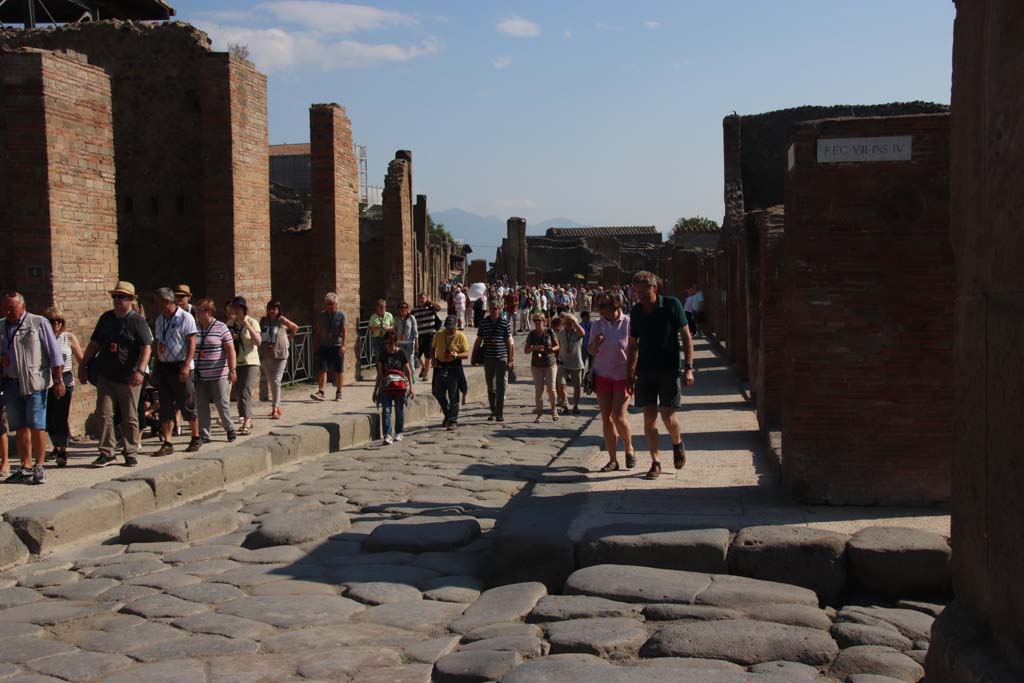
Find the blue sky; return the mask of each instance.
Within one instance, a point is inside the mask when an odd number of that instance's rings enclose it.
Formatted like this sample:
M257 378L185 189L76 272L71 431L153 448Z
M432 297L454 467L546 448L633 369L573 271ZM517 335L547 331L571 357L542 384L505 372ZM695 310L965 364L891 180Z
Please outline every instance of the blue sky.
M596 225L653 224L666 231L679 216L700 214L722 220L721 118L732 111L747 114L807 104L865 104L901 100L949 101L954 4L948 0L718 0L550 2L383 1L368 5L299 0L171 0L181 18L208 30L220 50L231 40L247 43L258 67L269 75L270 142L307 142L309 103L337 101L348 109L357 142L368 146L370 184L382 184L386 164L397 148L414 150L414 191L428 194L431 211L457 207L482 214L521 215L532 221L558 216Z

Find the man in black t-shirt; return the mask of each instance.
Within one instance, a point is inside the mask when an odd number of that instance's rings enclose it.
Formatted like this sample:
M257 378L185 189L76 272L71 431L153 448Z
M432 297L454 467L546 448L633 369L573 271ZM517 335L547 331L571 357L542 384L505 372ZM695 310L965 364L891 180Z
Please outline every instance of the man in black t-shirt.
M114 307L100 316L79 366L79 379L82 384L89 383L89 363L95 363L97 380L97 414L101 422L99 445L99 457L91 463L95 467L103 467L115 461L114 450L116 445L113 421L113 408L115 400L121 416L121 427L125 464L132 467L138 463L136 458L141 442L138 417L139 398L149 361L153 336L148 324L143 317L134 311L132 305L135 300L135 288L131 283L120 281L110 293Z
M635 405L643 408L646 439L653 463L646 477L654 480L660 473L657 420L659 412L672 439L675 468L680 469L685 465L686 456L676 409L680 407L682 385L693 385L693 343L682 304L677 298L658 294L658 276L647 271L640 271L633 276L632 284L639 301L632 309L630 319L630 336L627 361L627 381L635 396ZM681 366L681 350L686 362Z
M504 422L503 412L508 370L513 367L514 347L509 320L501 316L502 303L496 296L489 300L489 315L480 322L474 349L474 358L482 349L482 360L484 367L490 410L488 421Z
M431 301L426 293L420 293L418 300L418 304L411 312L416 321L418 337L416 355L420 363L419 379L427 380L431 364L433 338L438 330L438 312L441 308L440 304Z

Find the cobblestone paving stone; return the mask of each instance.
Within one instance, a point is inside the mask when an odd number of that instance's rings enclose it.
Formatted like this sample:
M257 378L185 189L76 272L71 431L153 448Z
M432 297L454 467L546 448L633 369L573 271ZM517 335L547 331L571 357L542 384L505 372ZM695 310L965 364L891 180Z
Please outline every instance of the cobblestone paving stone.
M598 564L576 571L561 595L550 595L542 583L523 583L487 589L494 532L528 486L543 477L562 448L588 423L588 415L533 425L531 385L511 385L504 424L490 423L479 405L467 406L462 424L454 433L428 427L411 429L402 443L335 452L209 499L211 514L232 511L231 532L210 538L120 544L116 538L103 545L76 549L0 573L0 680L130 683L275 683L329 681L376 683L494 681L625 682L778 683L801 680L840 681L881 676L903 681L920 681L932 620L943 606L930 603L861 604L822 610L812 592L795 586L705 573Z

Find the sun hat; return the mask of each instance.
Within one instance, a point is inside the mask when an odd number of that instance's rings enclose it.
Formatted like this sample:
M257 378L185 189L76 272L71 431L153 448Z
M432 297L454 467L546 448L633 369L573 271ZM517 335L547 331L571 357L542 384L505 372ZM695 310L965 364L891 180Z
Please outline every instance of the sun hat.
M190 287L185 284L179 284L174 287L173 292L176 296L187 296L191 297L192 293Z
M118 281L114 288L108 293L112 295L119 293L128 295L132 297L136 296L135 288L133 284L127 281Z

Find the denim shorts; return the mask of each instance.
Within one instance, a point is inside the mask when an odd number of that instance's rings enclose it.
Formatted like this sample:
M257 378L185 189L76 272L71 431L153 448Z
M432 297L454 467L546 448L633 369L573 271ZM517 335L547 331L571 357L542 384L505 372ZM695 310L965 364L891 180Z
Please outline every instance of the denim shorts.
M21 397L18 382L4 380L4 402L7 412L8 427L12 431L27 428L33 430L46 430L46 416L47 390L43 390Z

